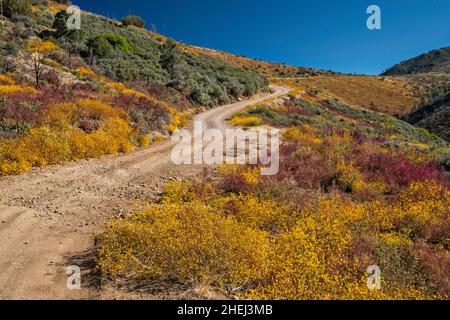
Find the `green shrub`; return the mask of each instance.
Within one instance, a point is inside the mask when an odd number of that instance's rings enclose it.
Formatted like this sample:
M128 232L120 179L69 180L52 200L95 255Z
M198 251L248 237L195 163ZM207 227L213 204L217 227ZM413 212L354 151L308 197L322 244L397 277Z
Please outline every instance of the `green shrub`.
M133 15L131 15L123 18L122 23L125 26L135 26L140 28L144 28L145 24L144 20L141 17Z
M70 16L66 11L62 10L55 15L55 18L52 27L54 29L56 29L55 37L59 38L66 35L70 32L69 31L67 27L67 21Z
M98 36L89 40L88 44L88 48L92 50L93 54L95 54L97 57L102 58L108 57L112 54L113 48L113 47L110 43L106 38L102 36Z
M11 18L17 15L27 15L31 14L31 7L32 3L31 0L3 0L3 13L6 17Z

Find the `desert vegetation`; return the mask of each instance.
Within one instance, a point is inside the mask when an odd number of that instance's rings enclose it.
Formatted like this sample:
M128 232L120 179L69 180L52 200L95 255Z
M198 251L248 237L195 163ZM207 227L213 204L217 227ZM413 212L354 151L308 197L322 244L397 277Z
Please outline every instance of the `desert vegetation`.
M127 16L122 23L84 12L82 14L82 29L69 30L67 24L66 1L3 1L6 19L1 20L0 51L0 175L16 174L28 171L33 167L130 151L140 146L146 146L167 137L178 128L183 126L190 115L200 108L209 108L268 90L268 81L264 76L213 57L192 55L183 51L178 43L167 38L163 43L145 31L139 17Z
M450 149L443 140L393 117L342 103L314 92L306 93L305 87L298 87L289 97L253 106L233 116L229 122L239 126L255 126L266 125L280 128L284 134L280 154L280 171L276 176L261 177L257 166L223 165L195 180L170 183L158 202L150 205L146 210L111 221L100 237L99 266L106 276L129 277L144 281L151 279L185 282L214 288L231 297L262 299L447 299L449 294L449 254L448 249L450 188L449 177L443 160ZM382 285L380 290L369 290L366 285L367 277L366 268L376 264L382 269Z
M445 47L440 49L432 50L417 57L416 57L403 61L388 69L382 75L401 75L410 74L431 73L429 72L438 73L450 73L450 47Z
M450 154L447 125L448 76L439 74L377 77L341 75L331 72L269 63L180 43L144 29L144 21L136 16L128 16L118 21L83 12L81 30L68 30L66 6L70 1L22 0L3 0L4 18L0 23L0 175L19 174L41 166L132 151L164 139L186 124L194 112L268 91L269 82L291 88L291 92L284 97L251 106L229 118L230 125L245 128L265 126L279 128L282 135L279 172L274 176L261 176L257 165L225 165L207 169L196 179L168 183L157 200L138 212L123 214L111 219L98 237L97 267L103 277L136 281L144 284L154 280L206 287L230 298L251 299L448 299L450 276L449 236L450 228ZM370 290L367 286L367 268L372 265L381 267L381 290ZM393 74L420 72L409 62L388 71ZM427 64L433 52L421 58L420 66ZM412 110L409 118L416 126L403 121Z

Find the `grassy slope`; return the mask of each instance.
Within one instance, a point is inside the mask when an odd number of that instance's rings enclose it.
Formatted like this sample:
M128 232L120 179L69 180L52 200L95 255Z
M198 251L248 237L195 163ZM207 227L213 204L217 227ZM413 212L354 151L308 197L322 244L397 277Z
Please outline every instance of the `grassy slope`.
M404 115L410 112L420 102L412 93L412 88L405 80L383 77L337 75L339 76L319 77L300 79L293 81L297 84L303 87L308 91L319 91L329 94L345 103L362 107L372 110L386 113L392 115Z

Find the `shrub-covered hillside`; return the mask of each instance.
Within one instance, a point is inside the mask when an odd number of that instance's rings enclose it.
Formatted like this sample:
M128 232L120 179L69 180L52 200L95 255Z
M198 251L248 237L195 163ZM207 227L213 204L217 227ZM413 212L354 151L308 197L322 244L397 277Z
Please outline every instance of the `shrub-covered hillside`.
M407 116L406 120L411 123L424 128L450 142L450 92L449 92L432 103L424 106Z
M257 73L213 57L188 53L177 43L169 39L162 41L145 30L137 27L139 20L135 18L125 19L125 24L88 13L82 12L81 30L68 30L67 25L68 14L64 5L44 0L22 0L18 1L3 1L4 16L0 21L0 175L24 172L33 167L127 151L160 140L182 125L192 112L198 107L212 107L268 90L268 82L265 77Z
M434 72L435 73L450 73L450 47L444 47L444 48L433 50L429 52L413 58L404 61L386 70L382 75L397 75L414 74Z
M416 89L414 85L402 78L344 75L335 75L337 76L302 78L296 80L296 83L304 87L306 91L320 91L333 96L348 104L355 105L368 109L389 114L395 116L409 114L420 101L416 94Z
M144 211L112 220L100 237L99 265L106 277L134 279L141 283L148 280L190 284L195 288L209 288L233 298L268 299L448 299L450 275L449 238L450 191L448 157L450 149L442 139L394 117L337 101L332 95L305 87L293 80L277 80L277 84L294 89L287 97L252 106L234 115L229 123L239 126L256 127L261 125L280 128L283 137L280 149L280 171L274 176L260 176L260 167L252 165L223 165L196 180L170 183L159 201L152 204ZM379 265L381 272L381 290L370 290L367 286L367 267Z

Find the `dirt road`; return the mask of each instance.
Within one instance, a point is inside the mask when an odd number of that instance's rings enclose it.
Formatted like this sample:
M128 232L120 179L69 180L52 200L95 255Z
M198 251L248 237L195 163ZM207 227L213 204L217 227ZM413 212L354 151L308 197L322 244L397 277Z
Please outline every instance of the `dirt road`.
M115 295L94 290L90 287L85 287L79 290L68 290L66 284L66 271L68 266L72 264L82 265L88 260L82 255L94 246L95 236L108 218L121 213L140 209L160 193L165 182L172 179L187 178L199 174L201 167L191 166L174 166L169 157L174 144L167 141L132 153L76 162L61 166L52 166L41 169L36 169L27 174L0 178L0 299L92 299L116 297ZM289 90L282 87L273 86L273 94L260 96L244 101L210 110L197 116L195 120L203 121L205 127L225 128L225 121L232 113L249 105L286 94Z

